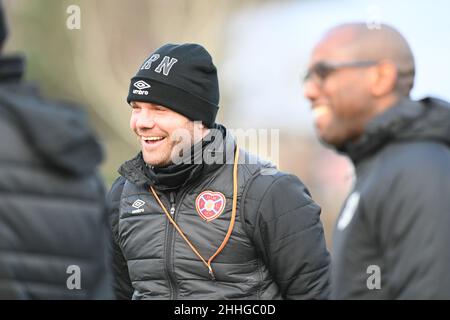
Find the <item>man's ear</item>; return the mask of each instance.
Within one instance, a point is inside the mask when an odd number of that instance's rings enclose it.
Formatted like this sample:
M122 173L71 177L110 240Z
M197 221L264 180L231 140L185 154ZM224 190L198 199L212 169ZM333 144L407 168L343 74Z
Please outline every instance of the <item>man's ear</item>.
M386 60L381 60L378 64L374 70L371 86L371 90L372 94L376 97L381 97L391 93L395 91L397 80L398 74L396 65L392 61Z

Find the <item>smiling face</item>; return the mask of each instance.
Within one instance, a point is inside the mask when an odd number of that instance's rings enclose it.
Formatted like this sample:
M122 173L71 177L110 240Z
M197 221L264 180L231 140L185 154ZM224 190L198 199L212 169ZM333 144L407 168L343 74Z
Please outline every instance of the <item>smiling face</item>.
M304 92L305 97L310 100L316 129L321 140L330 145L339 146L348 141L356 140L362 134L365 124L370 116L373 102L370 88L371 78L371 65L362 67L347 67L337 68L322 78L313 72L309 78L305 81ZM361 60L354 56L351 51L341 47L335 41L324 41L315 48L308 67L313 70L318 64L341 65L350 64Z
M144 161L150 165L158 167L163 167L172 163L171 159L172 151L176 145L181 143L192 144L192 139L187 139L180 140L179 131L188 132L190 137L194 137L194 133L195 123L182 115L167 108L156 104L144 102L136 102L131 102L132 112L130 122L130 126L137 136L140 143Z
M354 142L360 138L370 120L394 105L400 98L409 96L414 80L414 58L406 40L398 31L391 27L383 24L380 29L375 31L368 29L365 23L351 23L338 26L330 30L314 49L310 59L308 76L305 80L304 87L304 95L310 101L316 127L318 134L322 141L330 145L339 147L348 142Z

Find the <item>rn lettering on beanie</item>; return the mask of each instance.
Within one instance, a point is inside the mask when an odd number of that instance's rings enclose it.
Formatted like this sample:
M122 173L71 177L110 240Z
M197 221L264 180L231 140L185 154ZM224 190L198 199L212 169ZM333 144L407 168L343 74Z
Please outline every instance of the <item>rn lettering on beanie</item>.
M142 64L137 73L131 80L127 102L136 101L153 103L161 105L181 114L194 121L198 120L204 122L209 128L214 125L219 103L219 90L217 74L217 70L213 63L210 55L205 48L197 44L167 44L154 51Z

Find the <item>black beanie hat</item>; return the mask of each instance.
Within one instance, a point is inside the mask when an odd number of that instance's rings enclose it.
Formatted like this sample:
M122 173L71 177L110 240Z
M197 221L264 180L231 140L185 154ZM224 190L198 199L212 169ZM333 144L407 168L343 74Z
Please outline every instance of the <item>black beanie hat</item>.
M200 120L208 127L213 127L218 109L219 95L217 72L210 55L203 47L197 44L166 44L154 52L142 65L135 76L131 80L127 102L135 101L144 102L149 102L161 105L181 114L193 121Z

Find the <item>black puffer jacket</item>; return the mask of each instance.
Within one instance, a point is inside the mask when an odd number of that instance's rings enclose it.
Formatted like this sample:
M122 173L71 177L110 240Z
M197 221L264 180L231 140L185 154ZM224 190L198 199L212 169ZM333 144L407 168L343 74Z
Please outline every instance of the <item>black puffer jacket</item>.
M88 299L112 297L111 276L108 266L109 255L108 251L110 235L105 209L103 184L95 172L102 158L101 148L87 126L85 117L81 110L69 105L47 101L40 97L35 89L20 83L23 62L18 58L3 58L0 63L0 299Z
M450 278L448 274L450 267L450 108L448 103L435 99L428 98L417 102L404 100L376 118L369 124L364 135L358 143L348 145L342 150L350 156L356 167L356 182L338 221L334 237L333 250L332 297L342 299L450 299Z
M110 214L115 242L115 257L116 289L118 297L126 299L323 299L329 296L329 255L326 249L320 215L320 207L315 204L305 187L297 177L279 172L265 163L257 161L245 152L241 151L238 169L238 212L232 234L228 243L211 264L216 279L211 279L207 268L188 246L170 223L148 188L153 184L167 209L173 208L173 216L192 243L206 260L213 255L224 239L230 223L233 198L233 164L214 164L195 167L187 179L180 188L171 190L156 181L154 175L147 173L141 154L121 167L120 176L109 193ZM197 199L205 192L222 196L225 201L223 212L215 219L208 222L202 219L199 213L202 209ZM232 137L226 133L225 154L234 154L235 144ZM218 152L214 142L205 147ZM203 154L211 154L208 149Z

